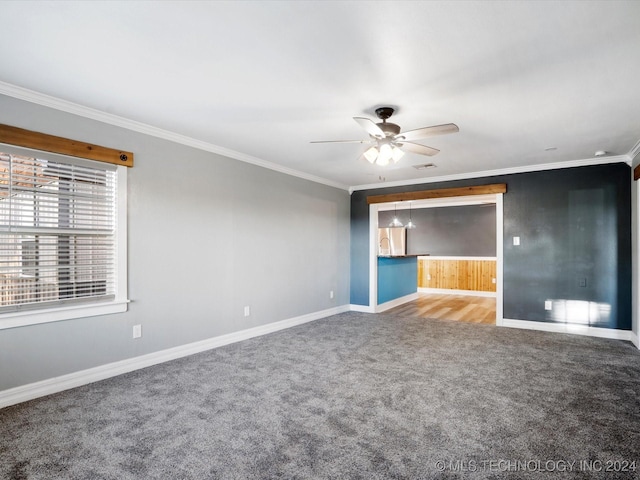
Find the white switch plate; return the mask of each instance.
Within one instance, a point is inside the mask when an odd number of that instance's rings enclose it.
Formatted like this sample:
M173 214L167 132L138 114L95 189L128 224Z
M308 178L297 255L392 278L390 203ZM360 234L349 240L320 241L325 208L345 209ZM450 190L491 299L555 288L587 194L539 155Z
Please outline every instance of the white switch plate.
M250 306L245 306L244 309L244 316L246 317L250 316Z
M513 239L513 245L515 246L519 246L520 244L520 237L518 236L514 236Z
M552 310L552 301L550 300L546 300L545 303L545 310Z
M329 295L331 300L332 299L334 298L334 291L332 290Z
M141 325L134 325L133 328L133 339L140 338L142 335Z

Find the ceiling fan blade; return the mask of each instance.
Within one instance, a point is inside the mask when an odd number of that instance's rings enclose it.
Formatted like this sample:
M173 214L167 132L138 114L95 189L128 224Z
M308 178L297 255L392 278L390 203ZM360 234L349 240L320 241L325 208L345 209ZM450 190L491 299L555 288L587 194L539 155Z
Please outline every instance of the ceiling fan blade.
M309 143L357 143L362 144L367 143L367 144L372 142L369 140L336 140L334 141L312 141Z
M386 135L378 125L368 118L362 117L353 117L354 120L364 129L372 136L378 138L385 138Z
M396 137L399 140L413 141L431 136L444 134L455 133L459 131L459 129L457 125L451 123L440 125L421 128L399 133Z
M432 156L437 154L440 150L434 148L419 144L410 142L403 141L402 143L398 143L398 146L402 149L411 152L423 155Z

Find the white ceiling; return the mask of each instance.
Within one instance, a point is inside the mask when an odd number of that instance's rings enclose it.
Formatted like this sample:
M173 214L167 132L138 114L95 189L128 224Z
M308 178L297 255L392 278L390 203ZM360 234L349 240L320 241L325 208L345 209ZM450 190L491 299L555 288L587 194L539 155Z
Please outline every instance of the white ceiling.
M595 150L605 150L611 156L628 154L640 138L640 1L496 1L391 1L295 1L29 2L0 1L3 40L0 44L0 81L163 129L234 151L240 159L247 156L346 186L391 182L594 158ZM364 139L368 137L352 119L355 115L375 118L374 108L385 105L398 107L392 120L406 130L450 122L458 124L461 132L422 141L442 151L432 158L409 153L393 168L373 167L361 158L362 144L309 144L313 140ZM438 168L420 171L411 166L434 161Z

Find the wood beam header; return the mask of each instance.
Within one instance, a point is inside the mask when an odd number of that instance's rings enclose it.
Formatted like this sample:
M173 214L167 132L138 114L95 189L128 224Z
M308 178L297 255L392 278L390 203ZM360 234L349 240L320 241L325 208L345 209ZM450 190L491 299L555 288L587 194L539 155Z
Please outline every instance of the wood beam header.
M408 192L370 196L367 197L367 204L399 202L405 201L442 198L464 196L494 194L503 193L507 192L507 184L490 184L488 185L450 188Z
M23 129L11 126L0 124L0 143L12 145L59 154L82 158L119 165L123 165L129 167L133 166L134 157L133 153L91 144Z

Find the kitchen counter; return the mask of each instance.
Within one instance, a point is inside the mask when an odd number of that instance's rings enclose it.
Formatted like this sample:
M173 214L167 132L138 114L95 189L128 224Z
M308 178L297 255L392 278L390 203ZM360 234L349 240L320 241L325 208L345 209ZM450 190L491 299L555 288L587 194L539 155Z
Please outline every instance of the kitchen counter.
M382 256L377 258L378 276L377 302L380 306L385 303L417 292L417 274L419 261L416 255L407 255L405 256Z

